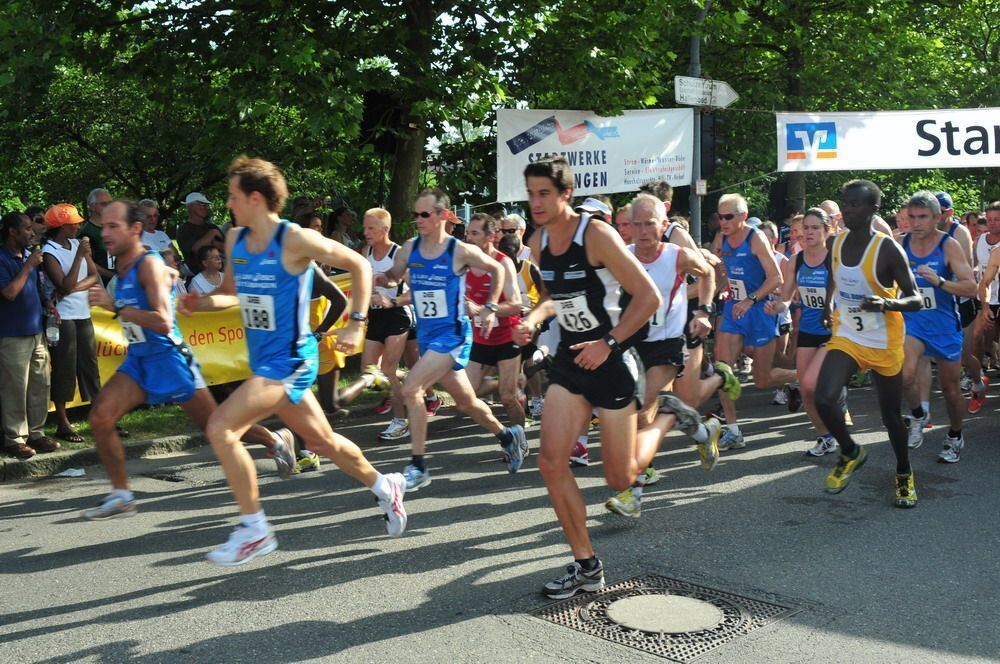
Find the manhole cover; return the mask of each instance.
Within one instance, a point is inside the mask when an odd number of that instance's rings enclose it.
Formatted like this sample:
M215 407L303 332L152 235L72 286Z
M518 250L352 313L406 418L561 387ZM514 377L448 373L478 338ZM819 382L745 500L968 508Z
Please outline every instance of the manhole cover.
M657 575L642 575L607 587L599 593L582 595L555 603L531 612L536 617L623 645L679 662L686 662L752 631L798 612L793 607L744 596Z

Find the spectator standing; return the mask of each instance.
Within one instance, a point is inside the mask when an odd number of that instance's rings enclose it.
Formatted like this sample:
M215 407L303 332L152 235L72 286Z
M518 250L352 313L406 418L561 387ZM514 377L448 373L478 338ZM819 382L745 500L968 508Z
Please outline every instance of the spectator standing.
M43 241L47 227L46 227L44 218L45 208L40 206L30 206L25 209L24 214L31 220L34 237L34 244L38 244ZM43 274L40 270L38 274Z
M57 422L56 437L69 442L82 442L83 438L71 427L66 410L66 403L72 401L78 385L82 400L91 401L101 389L93 325L91 319L87 290L99 282L98 269L92 256L89 236L76 239L78 229L83 220L72 204L58 204L46 211L47 238L43 248L43 263L45 271L55 290L59 323L59 339L52 349L51 399L55 407Z
M3 217L0 228L3 245L0 249L0 358L0 400L2 407L3 444L6 452L20 459L30 458L37 452L50 452L59 448L59 444L46 438L43 429L47 415L49 396L49 357L42 334L44 310L39 268L43 258L39 249L27 250L36 243L31 219L26 215L12 211Z
M222 272L222 256L220 251L212 245L207 245L198 250L198 261L200 270L190 282L188 290L203 295L209 295L221 286L224 276Z
M151 199L143 199L138 202L139 214L141 215L143 223L143 230L141 241L144 246L152 250L160 252L167 248L172 246L171 240L167 234L162 230L157 229L160 221L160 214L157 202Z
M112 200L109 192L102 188L95 188L88 194L87 201L90 216L84 225L79 230L79 238L88 237L90 246L90 253L102 283L107 284L115 275L114 257L107 253L101 234L103 224L102 219L103 210Z
M176 235L177 244L182 255L184 262L192 273L196 275L200 268L198 261L198 251L205 246L214 246L222 251L225 245L224 236L218 227L208 221L210 209L210 202L204 195L198 192L192 192L183 201L188 213L188 220L178 228Z
M172 289L175 298L183 297L188 291L185 284L184 279L180 277L182 265L179 255L174 247L171 246L159 252L166 265L179 273L174 277Z
M346 207L340 207L329 215L327 227L328 231L326 236L352 249L357 249L360 244L360 240L353 233L353 228L356 222L355 213Z

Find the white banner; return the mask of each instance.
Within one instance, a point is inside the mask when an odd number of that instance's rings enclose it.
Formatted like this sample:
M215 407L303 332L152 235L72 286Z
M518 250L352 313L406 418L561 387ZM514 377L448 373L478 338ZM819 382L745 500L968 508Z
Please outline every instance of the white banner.
M779 171L814 171L1000 167L1000 108L848 113L777 113L777 147Z
M691 185L693 138L693 110L687 109L625 111L622 116L604 118L587 111L499 110L497 121L497 197L501 202L526 200L523 170L530 163L552 154L563 154L571 165L576 181L574 196L635 191L644 183L664 180L674 186Z

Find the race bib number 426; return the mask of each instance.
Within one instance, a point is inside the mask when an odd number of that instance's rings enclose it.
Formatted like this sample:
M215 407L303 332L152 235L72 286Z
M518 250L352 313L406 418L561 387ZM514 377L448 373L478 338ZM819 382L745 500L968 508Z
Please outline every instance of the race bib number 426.
M560 325L565 329L572 332L585 332L598 327L598 321L595 315L590 311L585 296L581 295L573 298L562 300L554 300Z
M276 331L274 303L272 295L241 294L239 296L241 317L245 328L249 330L270 331Z

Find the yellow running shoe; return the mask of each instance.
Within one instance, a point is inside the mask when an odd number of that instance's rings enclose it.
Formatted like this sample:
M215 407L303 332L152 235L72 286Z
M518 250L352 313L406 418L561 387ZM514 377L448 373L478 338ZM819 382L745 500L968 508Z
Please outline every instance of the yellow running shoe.
M867 458L867 454L865 450L862 446L858 445L858 454L856 458L852 458L843 453L840 454L837 464L831 473L827 476L825 492L833 494L839 493L845 489L849 483L853 473L863 465Z
M715 418L710 416L704 419L704 423L709 435L708 441L701 443L697 443L697 447L701 460L702 469L707 472L712 470L716 465L720 455L718 443L722 432L722 424Z
M377 365L372 364L364 367L362 371L362 376L366 375L370 375L373 381L370 389L378 391L387 394L391 388L391 383L381 370Z
M895 506L902 508L912 508L916 506L917 502L917 493L915 488L914 473L911 471L910 473L900 474L896 474L896 489Z
M635 496L631 488L626 488L610 499L605 504L607 509L612 512L624 516L634 518L638 518L641 513L641 504L640 499Z
M718 360L714 365L715 370L723 379L722 390L730 400L735 401L741 396L742 387L740 381L735 375L731 367L726 363Z

